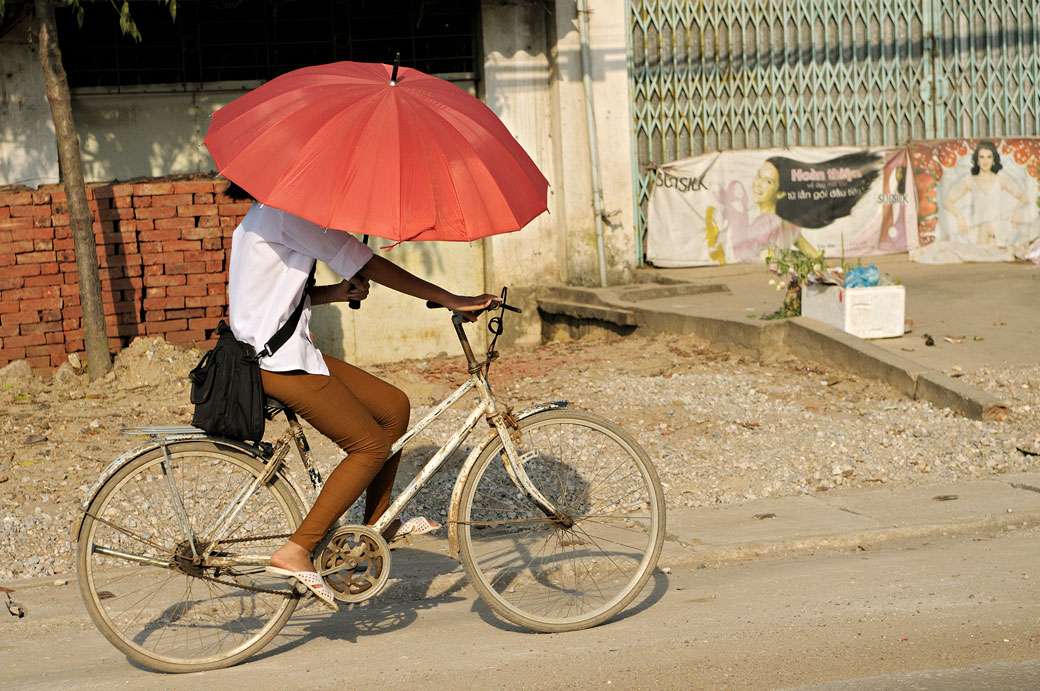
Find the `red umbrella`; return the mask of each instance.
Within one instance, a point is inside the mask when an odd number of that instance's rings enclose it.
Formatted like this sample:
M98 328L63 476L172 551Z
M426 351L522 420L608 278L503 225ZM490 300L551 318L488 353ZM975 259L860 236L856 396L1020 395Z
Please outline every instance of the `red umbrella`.
M547 181L527 154L489 108L453 84L413 69L370 63L339 62L294 70L266 83L215 112L204 141L220 172L259 200L325 227L373 235L397 242L408 240L470 240L519 229L546 210Z

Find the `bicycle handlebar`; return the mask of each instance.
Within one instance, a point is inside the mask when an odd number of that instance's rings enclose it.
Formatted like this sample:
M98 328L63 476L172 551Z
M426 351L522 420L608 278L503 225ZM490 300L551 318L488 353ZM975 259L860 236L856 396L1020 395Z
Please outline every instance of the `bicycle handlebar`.
M498 309L508 310L517 313L522 313L522 309L512 305L507 304L504 300L504 294L502 302L493 302L483 309L473 311L474 314L479 314L486 311L492 311ZM431 301L427 301L425 306L429 309L437 309L444 308L444 306L438 303Z

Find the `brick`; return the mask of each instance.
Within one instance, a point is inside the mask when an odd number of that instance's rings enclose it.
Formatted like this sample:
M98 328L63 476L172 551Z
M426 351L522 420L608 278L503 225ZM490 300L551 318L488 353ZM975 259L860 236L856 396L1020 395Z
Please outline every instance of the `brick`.
M190 194L207 193L212 194L215 184L211 181L188 181L186 182L177 182L173 183L173 190L175 194L192 193Z
M24 264L20 265L4 266L2 274L7 277L13 277L17 276L24 277L40 275L44 273L40 264ZM0 260L0 266L3 266L3 262ZM57 272L47 272L48 274Z
M182 238L186 240L204 240L221 239L223 234L219 227L209 226L210 227L200 226L196 227L194 223L182 233Z
M222 242L220 238L205 238L201 240L201 247L203 250L224 252Z
M18 348L4 347L0 349L0 363L6 364L17 360L21 360L25 359L25 348Z
M206 273L213 274L219 273L225 271L224 259L209 261L205 262L203 270L202 268L195 272L205 271ZM190 273L187 270L186 273Z
M185 308L200 307L223 307L226 301L225 297L221 295L206 295L202 296L185 296Z
M61 309L63 305L61 297L49 297L47 298L42 298L24 299L20 301L20 311L24 311L29 310L34 311L54 309Z
M181 239L182 234L179 230L173 229L148 229L138 231L138 241L144 252L144 243L156 243ZM162 249L161 247L148 248L156 250Z
M196 219L196 227L201 228L220 228L221 226L219 216L201 216Z
M168 320L160 322L149 322L145 324L145 329L146 333L164 333L168 331L181 331L187 329L188 324L186 319L177 319L175 320Z
M57 188L57 189L50 190L51 200L52 204L63 204L67 203L67 195L64 189Z
M191 205L194 199L192 194L188 193L186 194L174 194L153 196L152 201L152 206L157 207Z
M142 242L142 264L146 266L153 265L167 265L183 263L183 253L179 252L163 252L147 251ZM169 271L173 273L186 273L182 271Z
M221 250L200 250L194 251L184 251L184 262L206 262L208 267L211 262L222 267L225 259L225 253Z
M116 279L110 282L110 290L135 291L140 291L143 287L143 278L131 278L125 277L120 279Z
M169 285L166 289L166 295L173 297L176 296L189 296L198 297L207 295L207 286L204 284L193 283L183 285Z
M173 240L162 243L163 250L167 252L173 252L175 251L184 252L186 257L188 252L199 252L201 246L199 240Z
M58 321L43 322L32 324L25 324L21 325L21 335L26 336L32 335L41 337L38 343L45 343L47 339L43 338L46 335L44 334L61 330L60 318Z
M0 243L0 254L9 254L29 252L33 251L35 248L35 241L30 239L21 239L7 242Z
M46 339L44 333L34 333L32 334L22 335L9 337L5 339L5 345L12 347L24 347L46 345Z
M54 286L60 288L64 287L64 277L59 273L49 274L19 278L18 279L25 287L42 286ZM0 279L0 286L1 288L3 279Z
M132 206L135 208L148 208L153 206L153 197L149 196L135 196L131 198L132 202Z
M156 219L154 222L155 228L164 230L171 229L190 229L195 227L195 219L192 217L178 217L176 218L168 218Z
M16 233L17 238L25 240L28 239L34 240L43 239L54 239L56 236L55 229L45 228L34 228L32 229Z
M19 311L6 314L3 319L3 323L6 325L15 324L23 324L36 323L38 319L38 315L34 313L30 313L25 311Z
M13 230L24 230L34 228L32 218L26 217L13 218L0 219L0 230L6 229Z
M64 332L59 330L51 332L45 334L46 343L51 344L65 344L65 336Z
M34 287L26 287L5 291L4 296L5 300L28 300L44 298L51 298L60 297L60 286L36 286Z
M193 202L194 204L199 205L205 204L206 205L213 204L215 201L213 193L198 193L194 195Z
M204 316L204 309L200 308L193 308L187 309L174 310L166 310L166 316L168 320L175 319L192 319L202 317Z
M14 265L16 262L16 256L13 252L11 253L0 253L0 267L6 267Z
M54 249L53 245L54 241L52 237L47 239L40 239L33 241L35 246L34 249L39 250L52 250Z
M51 358L49 355L35 356L30 357L28 355L24 358L34 371L48 370L51 366Z
M157 298L162 298L167 296L167 287L163 286L158 287L149 287L145 288L143 297L147 300Z
M59 325L55 328L61 328L60 323L62 320L62 314L60 310L45 310L40 313L40 318L42 322L55 322Z
M237 203L222 204L218 204L219 215L224 216L243 216L248 212L252 205L252 202L235 202Z
M146 298L142 300L142 304L145 310L175 310L184 308L184 297L158 297L156 298Z
M186 344L201 343L207 340L205 331L197 328L180 331L167 331L164 339L173 344Z
M165 265L168 273L175 274L197 274L207 272L207 263L199 262L184 262L180 263L171 263Z
M32 204L32 192L28 191L22 192L0 192L0 206L11 206Z
M153 219L174 217L177 213L177 207L147 207L143 208L136 208L134 212L137 219Z
M139 183L133 185L133 195L138 196L165 195L174 193L174 188L172 183Z
M51 193L44 189L39 189L31 193L32 203L35 205L50 204L51 200Z
M5 324L0 324L0 339L19 334L21 325L17 324Z
M98 220L104 222L134 219L136 215L135 209L119 208L103 209L98 211Z
M42 251L17 255L16 260L16 264L37 264L52 263L57 262L55 252L51 251Z
M10 206L11 217L25 217L46 216L50 216L51 212L49 206L38 206L30 205Z

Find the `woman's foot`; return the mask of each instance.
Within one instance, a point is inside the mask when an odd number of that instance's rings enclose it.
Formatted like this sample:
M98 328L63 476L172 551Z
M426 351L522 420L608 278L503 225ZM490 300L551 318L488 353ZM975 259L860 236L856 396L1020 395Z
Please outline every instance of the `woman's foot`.
M441 524L424 517L415 517L402 521L396 518L384 532L383 536L388 544L398 541L409 535L420 535L435 531L441 527Z
M270 566L265 570L269 573L290 578L306 586L316 597L323 604L334 611L338 610L333 591L327 586L321 576L315 571L310 553L302 547L292 542L288 541L271 556Z

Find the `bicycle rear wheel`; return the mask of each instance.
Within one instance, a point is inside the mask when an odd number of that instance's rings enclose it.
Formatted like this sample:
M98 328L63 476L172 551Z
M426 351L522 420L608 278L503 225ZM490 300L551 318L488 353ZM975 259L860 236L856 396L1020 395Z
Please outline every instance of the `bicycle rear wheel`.
M193 672L230 666L261 650L279 631L295 609L299 597L283 579L264 574L268 557L299 526L301 515L296 494L279 475L251 493L205 562L195 555L205 551L220 518L237 497L266 472L261 460L206 440L172 443L149 451L129 461L103 484L87 509L79 535L77 562L80 589L89 614L107 639L137 663L165 672ZM186 538L185 520L195 540Z
M518 451L526 475L561 515L554 518L546 516L509 478L501 439L494 440L477 460L463 488L458 520L461 560L477 592L499 616L528 629L547 632L567 631L590 627L606 621L627 606L647 582L658 560L665 533L665 508L659 479L645 452L633 438L613 422L588 412L559 410L538 413L520 421Z

